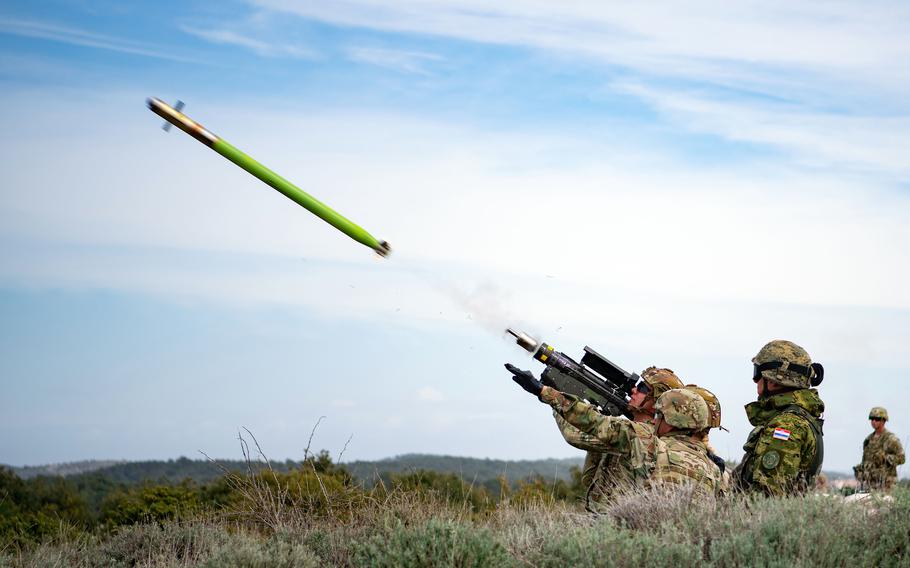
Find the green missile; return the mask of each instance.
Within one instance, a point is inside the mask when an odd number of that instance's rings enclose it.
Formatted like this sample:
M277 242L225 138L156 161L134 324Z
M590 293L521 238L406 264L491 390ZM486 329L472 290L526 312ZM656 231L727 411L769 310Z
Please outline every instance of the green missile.
M374 250L381 256L386 257L391 251L387 242L378 240L361 227L343 216L327 205L310 195L227 142L214 134L176 109L156 98L148 98L147 103L149 109L213 150L333 226L355 240Z

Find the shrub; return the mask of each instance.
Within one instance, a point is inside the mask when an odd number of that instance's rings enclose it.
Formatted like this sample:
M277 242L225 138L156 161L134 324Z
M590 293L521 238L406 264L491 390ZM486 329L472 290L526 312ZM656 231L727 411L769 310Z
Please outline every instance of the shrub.
M303 544L295 541L287 535L277 534L267 539L257 538L247 534L240 534L234 536L229 542L221 546L202 567L207 568L316 568L322 565L318 557Z
M555 568L569 566L610 567L669 566L703 566L702 551L698 544L676 541L655 535L622 528L607 519L603 519L592 527L578 528L564 534L557 534L545 540L538 552L532 552L524 558L532 565Z
M464 508L472 512L490 511L495 504L488 491L483 487L467 483L461 476L453 473L441 473L433 471L420 470L404 474L391 474L390 479L390 488L392 492L412 493L418 496L428 496L435 500L441 501L444 505ZM381 494L386 493L386 488L382 487L378 489Z
M201 511L198 489L189 482L184 482L179 485L173 486L148 484L118 491L105 500L101 509L101 521L104 526L110 528L138 523L155 522L161 524L168 520L182 518Z
M39 477L28 480L22 480L9 469L0 467L0 550L6 546L20 547L63 533L74 535L92 526L92 519L86 501L62 478Z
M353 543L352 559L355 566L387 567L418 566L440 568L449 567L468 568L473 567L484 568L492 566L503 567L515 564L514 560L488 530L458 523L434 520L423 526L410 528L400 525L388 533L377 534L363 541Z
M547 480L540 476L536 476L525 480L519 480L515 490L508 494L508 500L511 504L519 507L538 503L551 504L557 501L578 501L580 496L573 491L573 486L561 479Z

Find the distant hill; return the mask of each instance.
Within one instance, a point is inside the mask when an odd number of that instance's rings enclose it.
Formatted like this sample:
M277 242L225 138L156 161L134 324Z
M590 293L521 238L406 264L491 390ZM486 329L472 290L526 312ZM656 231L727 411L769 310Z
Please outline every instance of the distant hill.
M566 480L570 479L570 467L582 465L582 457L574 458L511 461L422 454L408 454L376 461L356 461L343 464L356 479L368 483L375 482L379 475L412 471L421 469L447 473L457 473L467 480L488 481L503 475L511 482L537 475L548 479L559 478ZM62 476L99 475L113 482L129 485L145 481L177 483L185 479L191 479L198 483L207 483L221 476L224 470L242 472L247 470L247 464L240 460L194 460L183 457L177 459L133 462L102 461L98 460L41 466L13 467L13 471L22 478L41 476ZM275 470L282 471L300 467L301 463L291 460L270 463Z
M553 458L540 460L499 460L423 454L407 454L376 461L353 461L343 465L357 478L364 481L371 481L380 473L398 473L419 470L429 470L445 473L457 473L467 480L488 480L503 475L511 482L537 475L549 479L560 478L566 480L570 479L570 468L574 466L582 467L583 457L557 459Z
M570 471L573 466L581 467L583 460L581 456L573 458L530 460L500 460L425 454L407 454L375 461L354 461L343 464L354 477L363 482L370 484L380 476L387 478L387 474L414 471L419 469L458 474L468 481L487 482L503 474L511 483L536 475L549 479L559 478L565 480L570 480ZM191 479L198 483L207 483L221 476L224 470L245 472L248 464L240 460L194 460L183 457L177 459L133 462L96 460L39 466L13 467L13 471L22 478L41 476L70 476L99 475L113 482L129 485L145 481L177 483L185 479ZM275 470L282 471L300 467L300 462L287 460L270 463ZM849 479L852 475L839 472L824 471L830 480Z
M27 479L39 476L69 476L92 472L118 465L128 463L123 460L86 460L82 461L36 466L26 466L22 467L6 466L23 479Z

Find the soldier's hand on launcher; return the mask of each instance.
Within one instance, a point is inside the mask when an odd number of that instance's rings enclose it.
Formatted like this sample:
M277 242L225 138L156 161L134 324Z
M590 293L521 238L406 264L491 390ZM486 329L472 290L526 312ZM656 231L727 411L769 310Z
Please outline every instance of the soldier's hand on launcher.
M539 396L542 390L543 385L530 371L522 370L511 364L506 363L505 368L513 375L512 379L527 392L536 396Z

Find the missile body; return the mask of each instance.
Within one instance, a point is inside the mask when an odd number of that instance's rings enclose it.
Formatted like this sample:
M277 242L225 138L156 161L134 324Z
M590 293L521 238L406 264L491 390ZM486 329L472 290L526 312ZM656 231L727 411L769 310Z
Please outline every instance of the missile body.
M157 98L148 98L147 103L149 109L246 171L308 210L353 239L365 245L384 257L392 251L387 242L378 240L361 227L343 216L327 205L310 195L229 143L207 130L201 125Z

